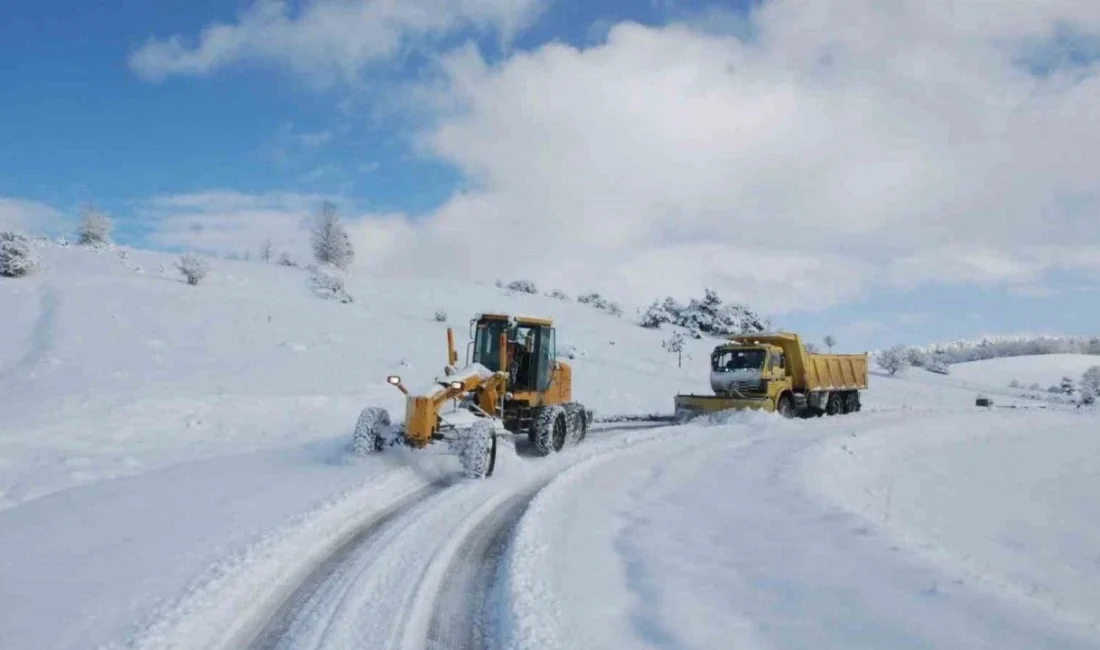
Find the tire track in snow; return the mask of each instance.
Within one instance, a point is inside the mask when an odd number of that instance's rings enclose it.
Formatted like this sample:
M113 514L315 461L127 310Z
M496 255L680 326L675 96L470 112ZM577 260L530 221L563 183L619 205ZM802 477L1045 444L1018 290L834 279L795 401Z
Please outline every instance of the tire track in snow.
M284 642L295 640L303 624L316 619L323 614L320 610L328 601L332 591L339 586L341 574L360 552L369 547L413 509L454 484L455 480L449 478L434 482L401 500L374 519L367 523L323 560L287 598L281 603L254 636L247 647L251 650L272 650L289 646Z
M19 375L23 374L40 364L47 354L53 347L55 339L56 319L59 303L59 299L55 289L50 284L46 283L39 287L39 311L33 324L27 349L8 369L0 369L0 392Z
M512 496L494 510L466 536L449 564L429 622L426 650L480 650L494 647L492 634L495 623L490 616L492 590L497 583L498 576L514 531L534 498L549 483L547 479L534 488Z

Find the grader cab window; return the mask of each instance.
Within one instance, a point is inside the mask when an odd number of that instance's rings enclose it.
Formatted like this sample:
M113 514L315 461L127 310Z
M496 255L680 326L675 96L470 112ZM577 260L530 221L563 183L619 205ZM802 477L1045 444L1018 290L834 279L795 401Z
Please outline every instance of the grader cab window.
M508 323L504 321L486 321L478 324L475 337L473 361L480 364L493 371L500 370L500 335L508 331Z

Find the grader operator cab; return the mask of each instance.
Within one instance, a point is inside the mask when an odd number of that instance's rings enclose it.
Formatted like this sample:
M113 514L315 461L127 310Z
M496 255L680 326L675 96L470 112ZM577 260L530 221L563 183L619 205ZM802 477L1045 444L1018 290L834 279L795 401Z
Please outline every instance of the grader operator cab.
M556 332L551 319L485 313L470 321L471 340L467 345L465 366L459 370L453 330L447 329L448 361L442 377L438 377L424 391L410 391L398 375L386 379L406 395L405 417L394 425L386 409L370 406L361 412L354 435L355 453L368 454L398 443L419 449L438 442L446 442L458 456L467 477L490 477L495 467L498 435L525 433L539 455L548 455L561 450L568 441L580 442L585 436L593 414L572 398L572 367L556 358Z

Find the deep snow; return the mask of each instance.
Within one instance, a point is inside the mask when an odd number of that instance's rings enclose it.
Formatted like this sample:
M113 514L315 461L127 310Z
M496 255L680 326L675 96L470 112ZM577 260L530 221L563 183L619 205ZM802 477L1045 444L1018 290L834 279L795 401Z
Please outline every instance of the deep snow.
M0 648L167 647L212 647L246 627L348 533L403 497L459 469L453 456L404 452L357 460L347 453L355 420L364 405L381 405L399 414L404 398L384 378L393 372L418 387L441 375L446 359L445 325L433 317L443 309L456 331L461 366L469 318L481 310L553 316L557 322L559 352L574 350L574 393L599 415L669 412L675 392L709 392L706 361L714 340L687 341L684 369L659 344L666 336L580 304L450 281L348 279L351 305L312 295L305 270L222 260L197 288L185 285L167 254L49 247L37 275L0 284L0 512ZM820 635L839 644L899 638L907 619L920 640L920 625L977 634L1001 627L1007 645L1027 643L1043 630L1068 637L1097 605L1089 549L1096 549L1096 500L1094 415L1075 411L975 411L977 393L997 394L997 404L1038 404L1006 384L1042 360L1017 358L980 372L960 364L948 378L914 368L898 378L875 373L861 415L797 422L750 414L721 427L694 426L599 434L554 459L528 459L506 448L490 481L463 485L442 505L422 508L425 523L380 552L387 562L362 575L367 584L386 584L402 567L435 576L485 510L564 472L541 492L520 522L499 589L500 633L523 648L580 638L580 647L635 647L640 642L677 647L724 647L728 638L784 647ZM876 578L861 575L837 529L857 529L877 567ZM860 604L839 624L829 598L858 591ZM905 492L883 518L879 498L884 481ZM934 597L921 600L911 588L928 583ZM393 611L360 607L360 615L390 617ZM871 607L881 595L898 613ZM427 609L405 614L426 625ZM767 550L785 534L788 546Z

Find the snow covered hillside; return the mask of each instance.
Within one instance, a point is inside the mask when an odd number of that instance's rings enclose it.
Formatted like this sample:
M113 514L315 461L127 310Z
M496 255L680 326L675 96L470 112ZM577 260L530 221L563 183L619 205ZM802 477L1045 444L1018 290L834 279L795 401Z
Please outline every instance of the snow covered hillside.
M860 414L800 421L749 413L679 427L595 428L585 441L549 458L532 458L522 439L502 446L495 476L485 481L461 481L452 456L395 449L366 459L349 455L350 433L361 408L375 404L402 413L403 396L383 379L394 372L418 386L440 374L445 361L447 324L455 328L462 359L470 318L483 310L551 316L558 323L558 352L574 366L574 393L599 415L669 413L676 392L709 393L707 361L714 339L687 340L684 368L660 344L668 334L572 301L446 281L349 278L350 304L317 297L303 269L219 259L197 287L185 284L170 255L145 251L46 247L39 272L0 285L0 612L0 648L476 647L809 647L982 647L1100 647L1096 629L1100 496L1096 412L1047 402L1048 410L976 410L977 393L997 395L997 405L1038 403L1007 383L1050 380L1037 371L1058 359L1021 357L955 365L948 377L913 368L895 378L876 371Z

